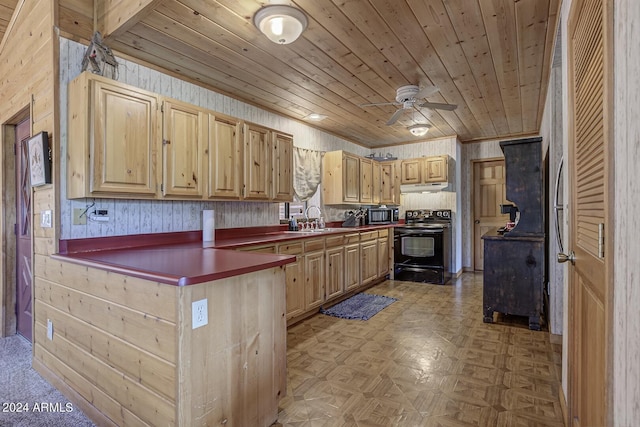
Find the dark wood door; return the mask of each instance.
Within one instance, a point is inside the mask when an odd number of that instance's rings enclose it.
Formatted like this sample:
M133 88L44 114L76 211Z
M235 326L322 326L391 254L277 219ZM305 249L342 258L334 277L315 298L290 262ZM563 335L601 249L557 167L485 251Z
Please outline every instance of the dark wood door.
M611 188L612 184L609 180L613 139L611 135L612 88L611 61L612 51L611 30L613 22L611 15L612 2L608 0L574 0L571 7L568 36L569 99L570 123L569 134L569 158L571 202L569 209L570 228L569 251L575 252L575 263L569 268L568 337L568 404L572 427L612 425L608 412L611 397L607 385L608 373L613 369L609 366L611 334L611 298L614 284L611 275L613 241Z
M29 170L27 141L30 135L29 118L17 125L16 130L16 201L16 284L17 288L16 297L17 331L31 342L32 336L32 286L31 255L32 251L31 234L32 222L31 207L31 191Z

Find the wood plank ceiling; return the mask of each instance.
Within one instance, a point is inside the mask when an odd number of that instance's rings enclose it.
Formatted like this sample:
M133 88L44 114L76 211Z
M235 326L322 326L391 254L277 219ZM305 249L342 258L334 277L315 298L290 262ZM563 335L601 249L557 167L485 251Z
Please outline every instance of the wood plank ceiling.
M312 125L372 149L408 142L455 135L465 142L531 135L539 132L546 95L560 5L558 0L297 0L289 2L304 11L309 19L308 27L299 40L287 45L278 45L271 42L253 26L252 17L267 2L252 0L151 0L136 2L112 0L122 15L116 27L110 28L108 13L98 11L97 26L112 49L155 65L243 101ZM423 86L436 85L439 89L428 101L458 104L456 111L410 109L391 127L385 124L398 107L393 105L365 107L361 104L395 101L397 87L410 84ZM93 0L59 0L59 23L64 36L88 40L93 32ZM406 128L416 122L433 125L426 137L413 137ZM307 122L309 113L320 113L328 117L320 122ZM129 11L132 3L143 3L144 7Z

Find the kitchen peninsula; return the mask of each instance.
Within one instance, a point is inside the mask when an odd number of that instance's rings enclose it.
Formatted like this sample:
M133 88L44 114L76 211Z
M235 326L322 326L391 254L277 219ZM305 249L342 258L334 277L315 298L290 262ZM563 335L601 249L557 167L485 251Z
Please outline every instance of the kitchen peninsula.
M37 287L35 331L43 347L35 347L34 364L35 369L68 396L76 396L72 401L99 424L200 426L205 425L268 426L277 420L279 399L286 394L286 337L288 292L291 284L306 286L307 280L288 281L288 267L307 262L306 255L292 255L288 253L297 243L309 249L309 266L324 267L324 255L318 258L319 242L345 240L363 235L365 248L371 244L368 236L389 231L383 226L301 233L284 231L280 226L260 227L261 234L252 234L245 229L217 230L215 245L203 247L200 231L84 239L62 240L58 254L36 259L48 279ZM206 315L192 307L205 300ZM193 327L202 315L206 320L203 326ZM336 248L326 243L332 254ZM264 248L275 248L266 254Z

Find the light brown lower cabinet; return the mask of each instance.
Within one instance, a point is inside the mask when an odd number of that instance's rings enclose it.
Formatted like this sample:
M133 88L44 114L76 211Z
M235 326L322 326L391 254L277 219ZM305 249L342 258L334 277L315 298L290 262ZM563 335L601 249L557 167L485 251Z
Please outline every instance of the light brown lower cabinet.
M345 250L344 246L335 247L327 249L326 254L326 276L325 299L328 300L339 296L345 292L344 279L345 275L344 271L345 259Z
M287 320L294 317L302 315L305 311L305 289L304 282L305 274L303 252L303 245L302 241L288 243L279 245L277 253L281 254L296 255L296 262L285 265L286 295L286 316Z
M363 285L369 284L389 273L389 251L388 230L380 230L327 236L326 238L307 238L277 245L277 253L282 254L296 255L296 262L287 265L285 269L286 275L286 317L288 321L315 310L324 303L335 299L348 292L356 290ZM255 248L265 252L271 245L263 245Z
M305 310L309 310L320 306L324 301L325 264L324 261L324 250L309 253L305 253L304 258L305 280L304 290L305 298Z
M352 290L360 286L360 243L356 243L345 246L345 290L348 291Z

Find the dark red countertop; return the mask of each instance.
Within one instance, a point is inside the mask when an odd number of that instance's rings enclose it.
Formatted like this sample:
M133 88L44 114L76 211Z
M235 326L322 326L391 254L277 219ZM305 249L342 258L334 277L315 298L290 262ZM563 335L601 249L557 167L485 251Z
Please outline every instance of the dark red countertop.
M200 231L121 236L83 239L61 240L59 253L52 255L53 258L154 281L180 286L192 285L284 265L295 261L295 256L247 252L232 250L240 247L283 242L283 241L324 236L334 234L364 231L387 228L393 225L384 226L368 226L320 232L294 233L286 232L286 226L253 227L241 229L217 229L215 245L203 246Z

